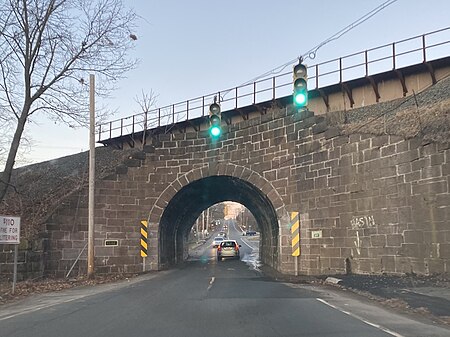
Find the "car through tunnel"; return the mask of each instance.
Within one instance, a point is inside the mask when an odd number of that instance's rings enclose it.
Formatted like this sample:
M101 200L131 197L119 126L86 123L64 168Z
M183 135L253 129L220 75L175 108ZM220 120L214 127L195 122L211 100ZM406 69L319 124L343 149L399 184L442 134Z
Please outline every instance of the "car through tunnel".
M262 262L273 267L276 262L278 243L278 220L275 210L267 196L260 190L248 182L232 176L212 176L195 181L183 187L170 201L164 211L160 221L159 244L159 263L161 268L166 268L179 262L183 261L183 254L185 242L184 238L191 229L199 215L206 209L215 204L226 201L231 201L239 203L246 207L253 215L261 230L261 237L260 258Z

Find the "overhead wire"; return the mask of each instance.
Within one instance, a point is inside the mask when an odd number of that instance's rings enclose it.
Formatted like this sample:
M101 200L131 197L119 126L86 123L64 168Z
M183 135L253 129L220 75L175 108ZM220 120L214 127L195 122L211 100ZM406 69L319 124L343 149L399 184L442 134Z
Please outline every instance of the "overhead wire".
M280 73L287 67L295 63L300 59L314 59L319 49L329 43L338 39L360 25L368 20L375 15L389 6L393 4L399 0L387 0L367 13L321 42L317 45L306 52L291 60L260 75L239 85L244 86L254 82L260 79L265 78L271 75L275 75ZM220 98L222 100L233 89L230 89L223 94Z

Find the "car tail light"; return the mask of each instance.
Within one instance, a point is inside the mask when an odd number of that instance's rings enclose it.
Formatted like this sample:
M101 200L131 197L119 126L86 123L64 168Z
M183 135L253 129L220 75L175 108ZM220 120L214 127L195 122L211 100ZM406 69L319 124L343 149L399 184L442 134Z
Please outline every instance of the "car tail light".
M235 249L237 253L239 250L239 246L237 245L235 245Z

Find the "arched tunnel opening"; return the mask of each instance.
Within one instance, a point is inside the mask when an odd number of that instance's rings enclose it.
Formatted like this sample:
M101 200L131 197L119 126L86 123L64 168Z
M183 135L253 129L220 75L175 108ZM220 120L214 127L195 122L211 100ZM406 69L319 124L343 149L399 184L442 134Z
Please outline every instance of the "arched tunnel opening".
M173 197L164 210L159 227L159 265L161 269L167 268L183 261L187 243L185 239L188 235L196 220L204 210L218 203L226 201L236 202L246 207L253 215L261 231L260 244L260 259L263 264L276 268L278 256L278 238L279 232L277 215L268 197L261 191L253 185L239 178L228 176L212 176L195 181L185 186Z

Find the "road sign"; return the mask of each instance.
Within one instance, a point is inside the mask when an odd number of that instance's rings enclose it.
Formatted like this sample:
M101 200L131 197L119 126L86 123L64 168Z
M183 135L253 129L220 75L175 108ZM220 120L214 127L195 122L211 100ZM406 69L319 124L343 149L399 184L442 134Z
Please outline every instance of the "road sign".
M20 217L17 217L0 215L0 244L20 244Z

